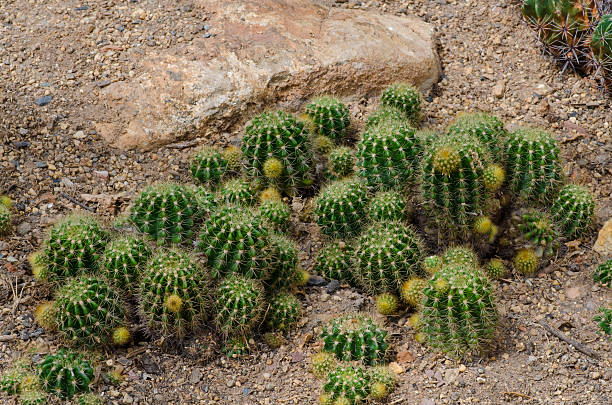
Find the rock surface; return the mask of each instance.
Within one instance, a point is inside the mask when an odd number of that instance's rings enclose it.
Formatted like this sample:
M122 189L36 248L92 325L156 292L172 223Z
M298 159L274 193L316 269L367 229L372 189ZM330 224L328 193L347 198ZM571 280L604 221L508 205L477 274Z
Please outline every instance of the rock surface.
M605 222L602 228L599 232L598 237L593 247L593 249L605 258L612 258L612 217Z
M272 105L295 110L313 95L331 93L348 98L357 98L374 93L391 82L406 81L426 90L439 79L440 64L436 53L432 27L415 17L384 15L366 11L331 8L316 4L310 0L277 0L243 1L199 0L199 5L214 15L210 24L218 29L216 36L195 39L188 45L181 44L146 54L140 63L139 74L126 81L112 83L100 92L106 109L105 120L96 123L97 131L111 144L120 148L149 149L181 139L198 137L239 128L254 114Z

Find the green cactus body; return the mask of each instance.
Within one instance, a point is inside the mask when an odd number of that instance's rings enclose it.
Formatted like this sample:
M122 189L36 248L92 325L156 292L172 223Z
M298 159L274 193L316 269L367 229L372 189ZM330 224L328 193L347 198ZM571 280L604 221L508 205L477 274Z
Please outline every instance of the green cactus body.
M498 320L496 305L491 286L486 276L482 275L478 269L471 266L453 264L446 266L438 272L434 274L427 287L424 291L425 297L422 310L422 330L431 346L453 356L461 358L485 351L494 337Z
M406 117L404 113L399 109L394 107L386 106L382 106L373 112L367 117L366 122L366 129L368 128L375 127L384 122L395 121L405 121Z
M386 316L393 315L397 313L399 306L399 300L396 295L389 293L382 293L376 296L375 303L376 308L379 314Z
M340 146L331 150L328 157L328 174L331 179L340 179L351 176L354 173L355 161L354 151L350 148L345 146Z
M19 394L22 390L22 382L27 375L30 371L30 362L23 359L19 359L11 367L3 372L0 381L0 389L10 395L14 395Z
M314 267L315 271L320 275L328 279L334 279L340 281L344 281L352 284L353 280L351 270L351 266L352 248L343 241L332 241L329 245L323 247L319 252L315 260Z
M242 152L240 148L233 145L229 145L221 151L222 158L227 162L227 169L230 174L237 174L240 172L242 159Z
M94 394L85 394L80 396L79 397L77 403L79 405L103 405L105 404L104 400L100 397Z
M392 370L387 366L376 366L369 370L371 389L370 398L377 400L384 399L395 387L397 383L397 378Z
M521 233L524 240L532 247L536 250L541 250L540 256L550 256L555 253L559 246L559 234L556 225L551 219L549 214L543 211L530 209L524 212L518 225L517 226Z
M266 323L270 328L282 331L290 329L293 326L298 322L301 316L301 304L295 295L286 292L282 292L272 297L266 316Z
M250 210L239 206L226 205L217 208L204 223L202 229L198 246L206 255L208 259L208 265L212 270L213 278L220 278L229 273L241 273L249 277L264 279L269 275L271 260L268 239L269 232L262 218Z
M595 210L595 201L592 193L586 187L570 184L562 188L553 203L551 208L552 218L560 227L565 237L578 237L588 230L592 224Z
M113 281L120 288L132 291L134 289L136 280L139 278L142 271L151 254L151 250L143 240L139 238L130 236L121 238L114 240L107 245L101 260L102 264L101 268L102 272L106 278Z
M278 200L269 200L262 202L259 208L260 214L263 218L270 222L276 229L281 230L285 230L287 227L289 218L291 213L291 209L288 204L282 201Z
M608 335L612 335L612 307L608 308L600 308L599 311L602 314L595 315L594 320L596 321L603 332Z
M334 140L345 138L350 124L350 114L347 106L337 98L329 96L324 96L313 99L306 107L306 113L312 120L318 133Z
M60 349L55 355L47 355L39 366L39 375L43 388L47 391L57 395L61 398L70 399L76 394L89 391L91 382L94 380L94 370L87 360L77 353L68 350Z
M370 392L370 376L364 368L359 366L340 366L329 373L327 380L323 387L324 391L330 395L332 404L356 404L360 403L367 398ZM340 398L343 402L338 402Z
M58 290L55 301L58 327L61 334L71 343L90 347L102 345L111 345L113 329L124 324L126 315L126 307L120 296L119 292L105 282L95 277L81 277L70 279Z
M312 141L313 147L316 152L322 155L327 155L335 146L334 141L327 136L320 135L315 137Z
M523 275L527 276L531 276L537 272L540 266L540 259L536 254L533 249L525 248L518 250L513 260L513 266L517 271Z
M228 168L228 163L219 149L215 147L204 147L196 153L190 167L191 172L193 177L207 186L212 187L216 186L220 182Z
M20 396L20 401L21 405L46 405L49 401L47 394L38 390L30 390L28 391L24 391Z
M153 336L183 338L190 332L195 331L207 317L208 299L206 292L208 291L208 280L206 274L189 254L175 249L171 250L161 250L151 258L141 279L139 287L139 309L148 333Z
M227 181L223 184L220 190L218 199L224 203L229 204L252 205L256 202L256 193L253 185L248 180L241 178L235 178Z
M442 267L443 263L443 261L441 257L437 255L431 255L433 256L428 256L424 258L422 263L422 267L425 273L429 275L433 275L436 272Z
M490 158L487 148L474 136L461 133L451 133L435 140L425 149L422 168L422 196L425 207L430 213L444 234L451 239L464 239L471 236L474 219L487 213L490 203L489 195L485 183L484 173Z
M48 237L43 244L43 255L38 259L43 266L40 271L40 278L58 281L85 272L95 271L98 267L98 261L110 236L93 217L82 215L72 215L58 223L52 228Z
M337 368L338 362L334 354L324 351L314 354L311 359L311 371L316 378L322 379L327 378L328 374L332 371Z
M249 354L250 352L249 348L246 343L244 337L240 336L228 340L223 348L223 353L227 356L233 358L237 358Z
M242 148L247 172L250 176L264 180L278 187L288 194L292 195L300 188L311 184L311 164L312 156L308 139L308 134L303 122L298 121L293 115L279 111L263 113L255 117L246 128L246 133L243 139ZM277 159L282 163L283 169L281 175L275 179L266 179L263 172L265 162L271 158Z
M387 189L399 186L403 187L414 182L416 178L416 172L420 150L420 146L413 129L400 121L384 121L375 126L367 128L357 146L357 162L358 174L366 180L369 186L381 189Z
M360 314L350 314L333 319L323 330L321 336L324 344L323 351L334 353L339 360L348 361L361 361L366 365L374 365L383 363L386 356L388 345L386 341L387 332L373 322L371 318Z
M398 84L394 84L386 88L381 95L381 103L385 106L394 107L402 111L410 122L414 123L418 122L420 118L422 98L418 89L410 85L399 83Z
M460 247L451 247L446 250L441 257L441 259L444 265L455 264L464 265L477 268L479 264L479 260L477 254L471 248L467 247Z
M508 271L503 261L499 259L494 258L489 261L484 267L485 274L491 279L501 279L507 275Z
M505 158L508 183L512 192L521 199L536 201L545 201L551 198L556 191L561 181L562 171L560 159L560 150L557 142L549 132L532 128L521 128L509 134L505 146Z
M482 143L488 146L494 161L499 162L503 160L502 150L505 139L507 135L503 122L496 117L485 113L471 113L458 116L451 124L448 130L450 132L460 133L472 135L479 139Z
M4 233L8 231L11 225L11 212L10 207L0 202L0 234Z
M265 284L267 291L275 291L292 286L297 280L298 276L299 254L299 248L290 238L284 235L276 234L271 234L269 240L269 245L272 253L270 260L271 261L270 272L265 280Z
M370 294L379 294L383 292L398 293L403 281L420 272L420 261L424 257L421 241L412 228L401 222L393 221L371 225L357 240L354 255L354 276L361 287Z
M316 200L314 209L317 219L317 223L320 227L323 234L332 237L352 236L356 234L360 229L365 216L365 209L368 201L367 196L367 188L360 180L352 178L339 180L332 183L323 188Z
M611 93L612 89L612 5L610 5L608 11L610 14L603 15L594 30L589 44L592 54L595 71L604 89Z
M599 265L593 274L593 280L600 283L609 288L612 288L612 259L610 259L605 262Z
M395 191L379 191L371 200L368 206L368 215L369 219L375 222L394 221L405 221L408 216L408 204L402 193Z
M223 280L217 289L217 294L214 307L215 309L215 324L222 333L227 336L240 336L245 334L255 327L263 314L264 310L263 303L264 295L264 291L260 281L246 278L240 275L235 274L229 276Z
M218 203L217 196L212 192L208 189L203 187L195 187L193 191L195 203L200 217L206 217L214 210Z
M190 240L193 234L194 225L201 217L198 200L195 198L193 190L185 186L171 183L160 183L145 188L135 202L130 211L130 219L139 231L149 235L160 245L168 243L182 243Z

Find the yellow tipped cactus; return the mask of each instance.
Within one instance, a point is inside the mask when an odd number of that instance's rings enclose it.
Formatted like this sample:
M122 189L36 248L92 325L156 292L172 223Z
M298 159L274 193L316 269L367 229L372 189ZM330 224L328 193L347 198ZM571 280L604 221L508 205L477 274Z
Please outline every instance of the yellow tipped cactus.
M128 328L122 326L115 329L114 330L112 334L112 341L114 345L119 346L124 346L128 344L131 340L131 335Z
M422 291L428 286L427 280L417 277L412 277L403 283L401 287L401 297L406 303L412 307L416 308L420 307L424 296Z
M458 150L450 146L444 146L435 151L433 155L432 165L435 171L439 173L447 176L457 170L461 161L461 156Z
M385 316L392 315L396 314L399 306L399 302L398 298L394 295L389 293L382 293L377 296L375 301L377 310L380 314Z
M44 330L49 331L53 331L57 329L57 311L55 305L53 301L43 302L37 306L34 312L34 319L38 325L40 325Z
M476 234L482 235L486 235L490 234L492 226L492 222L490 218L486 216L481 216L476 219L474 223L474 230Z
M485 188L489 191L494 192L500 189L504 183L506 178L506 174L505 169L501 166L497 164L494 164L487 167L484 172L484 180Z
M513 264L515 269L520 273L526 276L533 275L539 268L540 260L532 249L520 249L516 254L513 260Z
M261 191L261 192L259 196L259 199L261 203L265 203L264 202L273 200L280 201L282 197L281 196L280 192L274 187L268 187Z
M280 159L274 158L269 158L264 162L263 169L263 174L269 179L276 179L280 178L283 172L283 164Z
M337 367L338 363L334 354L327 352L323 351L315 354L311 357L311 371L313 375L317 378L322 379L326 378L329 373Z

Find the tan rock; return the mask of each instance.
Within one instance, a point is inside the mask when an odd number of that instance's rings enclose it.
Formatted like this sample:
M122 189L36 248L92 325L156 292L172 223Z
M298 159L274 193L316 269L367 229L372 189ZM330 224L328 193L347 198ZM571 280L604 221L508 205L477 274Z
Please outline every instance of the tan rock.
M605 258L612 258L612 217L605 222L603 226L599 232L598 237L593 247L593 249Z
M409 82L425 90L438 80L440 65L435 49L432 26L414 17L402 17L357 10L324 7L309 0L197 0L204 9L213 16L210 22L212 38L198 37L189 43L145 54L135 72L141 72L128 80L113 83L100 91L106 120L95 122L97 131L110 143L121 148L149 149L183 139L237 131L255 114L267 108L278 107L296 111L314 94L332 93L349 100L375 94L384 86L397 81Z

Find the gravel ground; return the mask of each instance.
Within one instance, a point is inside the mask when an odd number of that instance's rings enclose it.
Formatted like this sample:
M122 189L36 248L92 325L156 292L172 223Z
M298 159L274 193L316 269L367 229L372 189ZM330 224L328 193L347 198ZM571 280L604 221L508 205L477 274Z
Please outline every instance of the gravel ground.
M149 153L125 152L108 149L88 124L96 110L94 94L111 81L123 80L137 72L139 55L149 48L164 47L201 37L215 41L215 17L185 0L67 1L4 0L0 6L0 162L5 175L0 178L0 189L16 202L14 231L0 240L0 261L3 266L0 290L0 369L20 355L40 356L61 344L51 335L42 332L32 320L32 308L50 292L32 281L25 257L40 244L48 225L79 204L108 217L122 211L137 188L158 179L188 180L187 167L193 148L165 148ZM612 344L599 334L592 319L598 308L612 299L611 291L593 285L590 274L597 260L590 249L596 232L568 245L566 255L535 278L503 281L498 289L503 320L499 347L492 358L461 365L429 352L414 342L411 329L404 325L409 313L387 321L400 368L400 388L391 396L389 403L422 404L499 404L510 403L575 404L607 404L612 396ZM612 118L609 101L604 100L589 80L570 73L563 73L539 51L535 39L522 22L517 1L424 0L420 1L328 2L336 6L415 14L435 25L444 75L427 99L425 125L439 130L460 111L487 109L507 121L510 127L529 123L551 129L561 142L569 178L592 188L598 200L597 226L612 215ZM352 309L372 311L371 300L346 287L328 294L325 287L308 287L302 297L306 315L300 328L285 336L285 346L271 351L256 336L252 355L238 360L216 355L213 340L207 333L187 342L181 354L161 349L157 343L143 341L129 349L100 354L100 371L120 370L126 379L117 387L100 377L97 390L113 404L305 404L316 403L320 385L308 371L308 356L317 350L316 337L323 323L333 314ZM602 358L595 361L548 334L539 324L542 319L597 351ZM357 122L374 106L375 99L349 106ZM235 135L227 134L213 141L222 145L235 140ZM298 230L301 240L311 239L310 226ZM15 400L0 393L0 402L10 404ZM17 299L9 286L17 284ZM304 251L304 265L310 263Z

